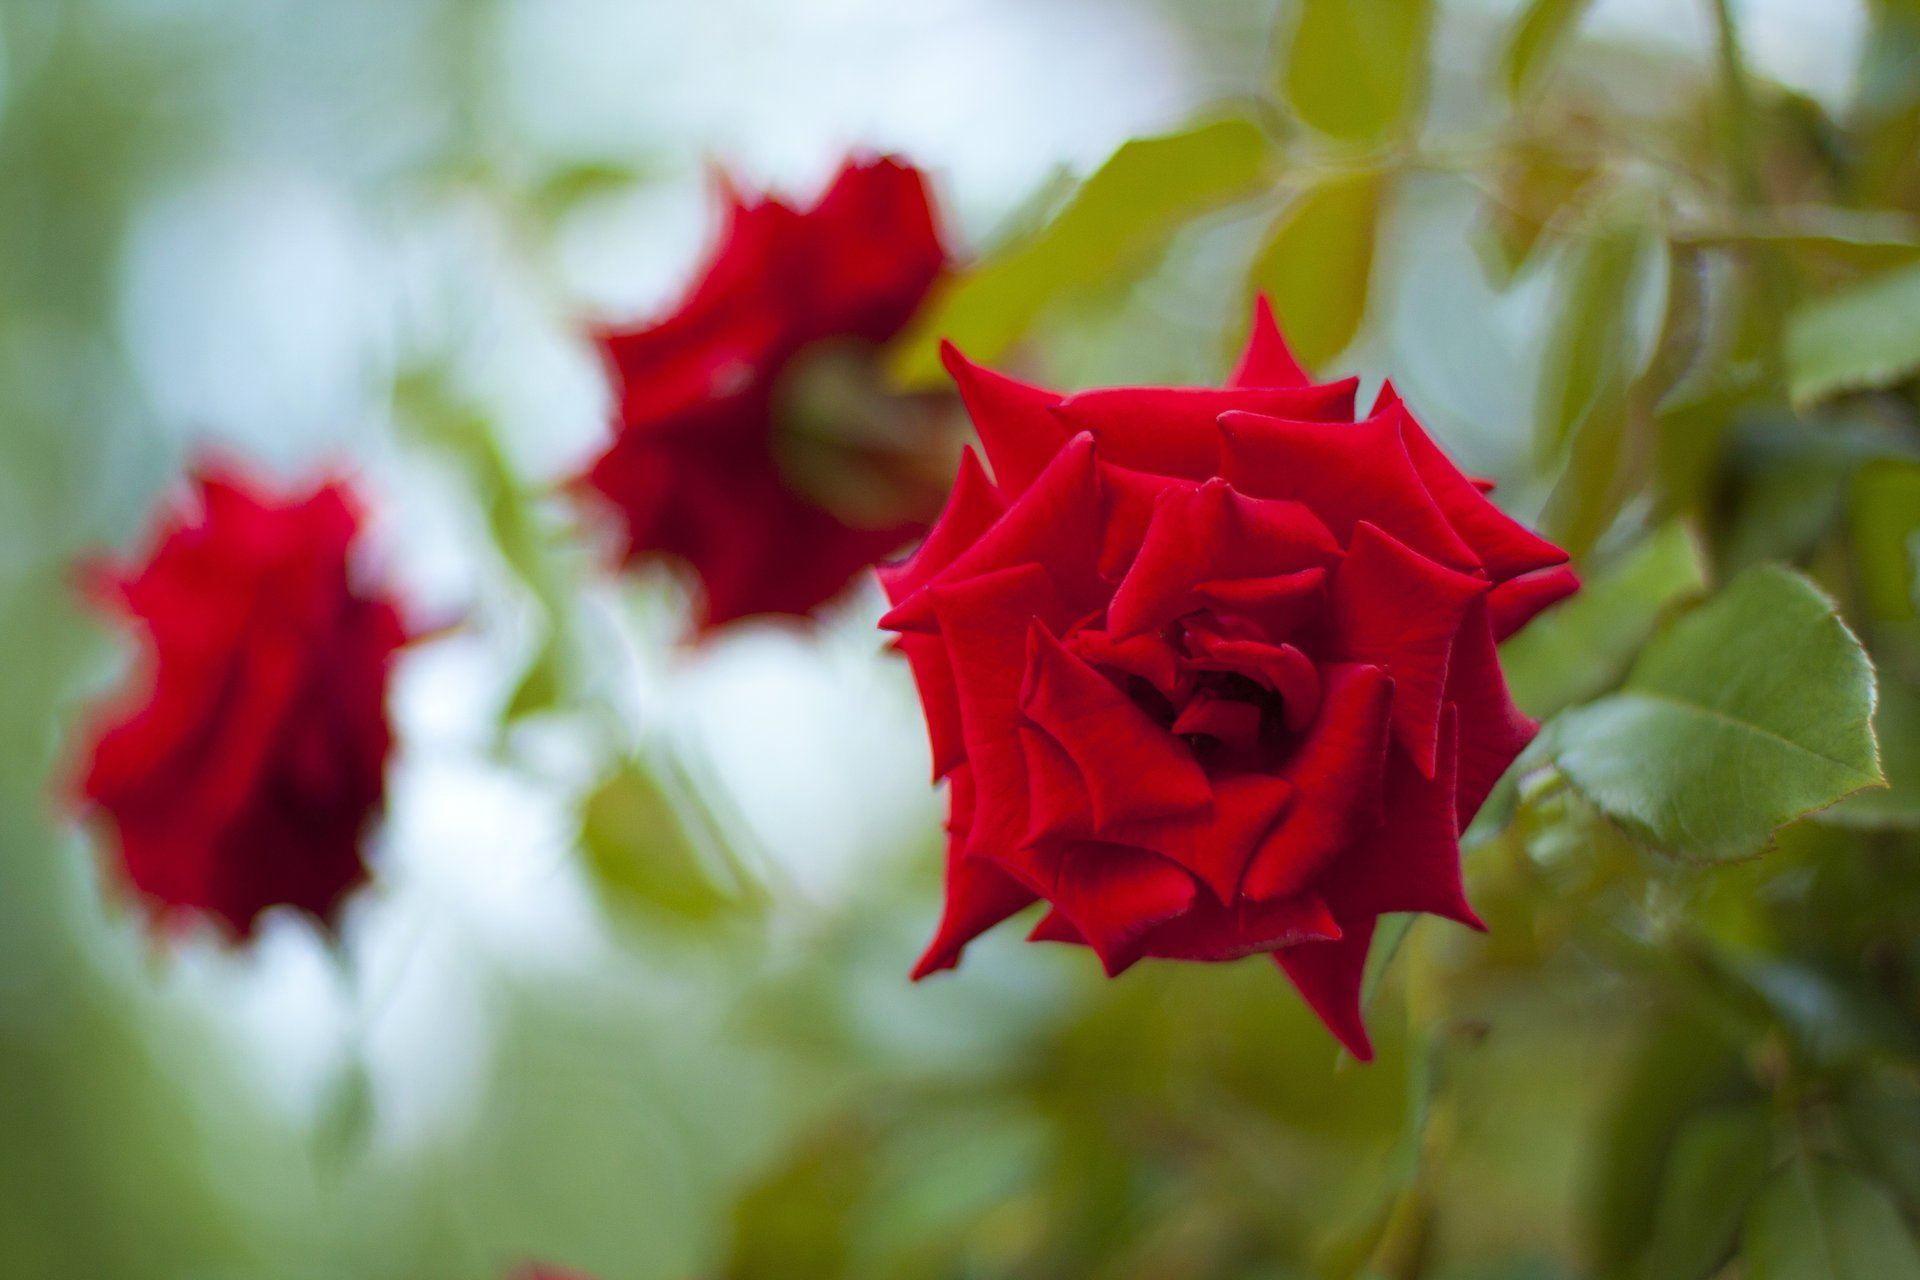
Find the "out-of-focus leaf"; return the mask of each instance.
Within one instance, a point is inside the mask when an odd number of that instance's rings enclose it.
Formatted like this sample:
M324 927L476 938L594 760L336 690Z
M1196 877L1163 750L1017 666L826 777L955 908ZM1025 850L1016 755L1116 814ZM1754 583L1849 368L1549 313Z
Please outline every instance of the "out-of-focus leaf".
M1747 1103L1703 1111L1689 1117L1676 1133L1662 1182L1644 1280L1709 1280L1734 1252L1746 1207L1767 1176L1772 1148L1771 1116L1762 1104Z
M686 802L673 795L654 768L639 760L621 765L584 801L579 843L596 883L619 903L664 911L687 920L704 920L717 914L735 899L720 882L718 871L690 828Z
M1501 664L1517 704L1530 715L1542 719L1565 707L1595 697L1616 683L1663 615L1679 603L1705 591L1705 565L1696 539L1688 528L1675 522L1654 533L1616 564L1584 585L1580 593L1545 613L1501 646Z
M1883 386L1898 382L1920 368L1920 262L1893 270L1799 306L1789 318L1786 335L1786 354L1790 393L1796 403L1806 404L1840 392Z
M898 386L918 388L942 384L944 377L938 354L940 339L950 339L977 361L993 360L1023 335L1045 307L1066 293L1106 283L1110 276L1158 249L1177 228L1201 213L1260 191L1272 156L1272 145L1262 130L1246 119L1228 117L1172 134L1124 143L1084 184L1043 232L981 263L941 288L895 345L889 358L889 375Z
M1586 1231L1595 1276L1639 1279L1639 1266L1652 1239L1669 1161L1678 1134L1690 1114L1747 1096L1739 1060L1718 1038L1690 1019L1676 1017L1660 1021L1635 1056L1620 1087L1602 1114L1593 1149L1595 1164L1583 1206L1587 1215Z
M1647 843L1690 859L1723 860L1762 850L1776 828L1882 780L1871 726L1875 678L1868 658L1826 597L1799 574L1765 566L1744 574L1719 595L1666 630L1643 651L1620 692L1565 713L1554 723L1551 751L1560 770L1599 810Z
M1920 591L1920 555L1913 543L1920 530L1920 461L1900 458L1881 458L1864 465L1855 475L1850 502L1850 537L1865 603L1876 617L1896 621L1914 618Z
M1859 792L1819 815L1821 821L1840 826L1871 829L1920 827L1920 690L1901 680L1889 677L1881 681L1875 723L1887 788Z
M1305 123L1324 134L1347 140L1373 140L1395 133L1408 123L1424 90L1428 34L1431 20L1430 0L1301 0L1283 72L1285 96Z
M1280 216L1250 272L1251 289L1270 298L1294 354L1308 368L1319 367L1351 343L1365 312L1384 184L1378 173L1357 173L1328 178L1304 190Z
M1742 414L1731 437L1722 470L1720 505L1726 513L1715 560L1723 573L1733 574L1762 561L1796 561L1814 550L1834 526L1850 487L1847 482L1860 461L1893 446L1887 435L1872 424L1840 418L1809 418L1776 409L1758 409Z
M1502 79L1509 98L1518 98L1539 83L1574 31L1589 6L1590 0L1529 0L1511 33L1502 60Z
M1897 1196L1909 1203L1920 1203L1920 1093L1913 1084L1885 1081L1885 1088L1860 1089L1842 1101L1837 1116L1852 1149L1861 1155L1864 1165Z
M635 166L609 162L587 162L558 167L534 186L527 196L528 207L538 217L553 221L564 217L586 203L630 189L646 179L647 174Z
M1492 283L1504 288L1529 260L1547 228L1595 176L1596 166L1592 158L1535 143L1524 143L1514 147L1494 178L1494 188L1485 205L1475 244Z
M1650 462L1652 409L1682 367L1695 339L1694 297L1679 259L1670 255L1643 215L1638 221L1616 217L1612 226L1574 248L1566 312L1553 330L1536 437L1536 459L1543 465L1562 459L1560 474L1540 519L1544 531L1579 559L1608 529Z
M1749 1207L1742 1235L1743 1274L1750 1280L1920 1280L1920 1251L1886 1192L1845 1166L1823 1159L1802 1157L1775 1173Z
M1653 345L1635 341L1650 255L1662 255L1661 242L1652 234L1643 215L1619 218L1573 248L1557 312L1559 319L1551 335L1538 419L1538 456L1547 460L1559 454L1583 423L1618 406Z

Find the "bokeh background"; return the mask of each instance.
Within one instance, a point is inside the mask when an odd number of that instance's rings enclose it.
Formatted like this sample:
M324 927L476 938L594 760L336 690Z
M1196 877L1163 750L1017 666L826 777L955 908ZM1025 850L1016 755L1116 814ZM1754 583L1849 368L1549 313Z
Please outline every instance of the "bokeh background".
M1225 111L1313 151L1288 57L1303 11L1263 0L328 0L7 0L0 27L0 1275L27 1277L492 1277L538 1259L618 1280L658 1277L1241 1277L1908 1276L1905 1270L1759 1270L1726 1260L1743 1202L1715 1207L1716 1163L1797 1125L1851 1132L1888 1204L1920 1205L1914 791L1787 832L1769 858L1711 870L1646 857L1568 797L1544 797L1470 855L1469 886L1493 933L1415 929L1373 1007L1378 1063L1348 1062L1269 965L1146 966L1110 984L1080 952L984 939L961 972L913 987L904 978L937 914L939 805L905 665L883 653L877 589L863 584L812 630L749 623L696 650L681 645L686 586L668 572L613 578L554 487L604 443L609 391L583 327L668 306L713 234L712 165L806 198L852 146L899 150L932 173L955 249L979 262L1032 238L1121 143ZM1920 16L1896 0L1440 2L1412 59L1391 57L1413 3L1318 5L1389 56L1357 100L1424 103L1402 140L1324 173L1393 171L1392 199L1347 190L1273 266L1274 215L1322 178L1285 165L1270 192L1120 227L991 354L1059 385L1217 379L1244 324L1251 262L1323 369L1391 377L1440 439L1600 572L1629 565L1625 614L1647 615L1750 562L1799 560L1854 610L1854 468L1913 456L1911 367L1796 377L1802 407L1865 382L1888 388L1813 425L1760 394L1618 408L1650 433L1595 441L1593 405L1658 361L1682 279L1713 279L1718 249L1789 253L1808 293L1913 261ZM102 869L102 836L65 802L76 713L126 671L134 641L85 614L72 588L77 559L134 543L189 458L211 448L290 477L334 467L359 476L376 517L367 551L423 618L452 628L404 657L394 692L399 745L375 872L335 938L282 913L244 950L207 933L156 941ZM1897 566L1889 622L1848 612L1883 658L1882 729L1916 707ZM1592 687L1563 688L1569 649L1515 658L1535 707L1549 711L1606 686L1609 636ZM1738 28L1747 142L1721 118L1729 25ZM1721 164L1744 145L1763 190L1741 192ZM1671 1135L1704 1113L1708 1123L1676 1173ZM1744 312L1776 326L1788 299Z

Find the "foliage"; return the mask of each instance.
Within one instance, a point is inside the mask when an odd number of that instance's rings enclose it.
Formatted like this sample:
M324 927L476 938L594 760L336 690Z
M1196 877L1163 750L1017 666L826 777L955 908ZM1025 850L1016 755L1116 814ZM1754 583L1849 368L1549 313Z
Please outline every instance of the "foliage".
M528 14L513 6L417 0L374 39L347 17L91 1L0 8L0 362L0 643L0 1272L42 1275L493 1276L533 1255L607 1276L1563 1278L1834 1280L1920 1274L1920 325L1920 14L1878 0L1854 89L1816 99L1750 67L1733 3L1699 2L1716 47L1695 54L1586 32L1586 3L1532 0L1496 21L1480 4L1342 0L1161 7L1198 65L1236 67L1272 32L1232 98L1114 154L956 277L889 357L900 384L937 385L937 341L1070 380L1218 379L1253 292L1267 292L1316 373L1376 366L1509 507L1574 548L1586 589L1502 646L1515 696L1546 728L1469 832L1468 893L1490 930L1383 926L1368 981L1379 1061L1345 1063L1267 965L1146 966L1110 984L1074 955L988 939L963 976L905 985L938 895L933 819L867 779L821 844L865 849L839 880L775 852L807 835L748 820L754 797L711 767L714 724L685 710L758 644L833 687L830 719L873 705L906 724L905 673L855 616L806 641L758 635L708 661L672 651L674 596L656 582L613 587L554 490L564 462L539 451L565 396L502 389L501 370L580 360L571 239L668 174L652 138L592 155L542 142L497 67ZM240 1007L267 965L196 941L150 949L58 797L64 733L124 655L78 612L68 570L82 551L127 540L204 422L174 420L122 346L135 326L119 261L176 190L257 135L271 139L271 171L304 172L383 236L450 241L438 317L411 286L377 321L366 416L312 452L355 454L475 545L447 655L483 651L492 666L457 692L484 732L420 748L419 768L505 795L459 830L517 842L525 812L551 817L541 876L496 890L528 920L510 947L434 895L424 838L396 813L390 873L337 947L285 933L346 1012L325 1071L289 1104L275 1043ZM788 753L771 765L799 792L857 763ZM771 677L724 705L756 737ZM219 437L269 454L285 446L272 419ZM516 307L536 314L536 342L485 327ZM983 70L954 91L994 94Z

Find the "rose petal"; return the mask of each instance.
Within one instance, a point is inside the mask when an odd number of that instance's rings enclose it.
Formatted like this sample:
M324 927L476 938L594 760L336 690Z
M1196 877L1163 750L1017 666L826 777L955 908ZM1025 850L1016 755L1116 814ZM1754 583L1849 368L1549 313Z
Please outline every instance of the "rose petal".
M929 631L934 625L930 592L940 586L1028 563L1044 565L1059 593L1082 612L1097 605L1102 589L1096 567L1100 533L1100 492L1093 461L1091 437L1082 436L1069 443L994 525L955 560L932 575L924 587L881 618L879 626L896 631Z
M1363 1019L1360 998L1367 957L1375 925L1373 918L1341 922L1343 933L1337 940L1306 943L1274 951L1274 959L1319 1018L1347 1050L1363 1063L1372 1059L1373 1052Z
M1301 503L1252 500L1217 478L1196 487L1170 489L1159 497L1139 552L1107 607L1108 630L1120 639L1149 630L1194 608L1195 583L1237 578L1265 578L1326 565L1338 557L1338 548L1321 522Z
M1003 852L1020 844L1028 826L1026 766L1018 742L1020 690L1025 667L1028 627L1035 619L1062 626L1070 619L1048 574L1037 565L1028 564L926 589L952 669L962 732L978 798L966 848L969 854Z
M1513 578L1493 588L1488 601L1496 641L1503 641L1523 628L1536 614L1576 592L1581 585L1577 574L1570 567L1562 566Z
M1154 721L1115 686L1070 652L1046 628L1035 626L1028 633L1026 683L1021 695L1021 710L1029 721L1047 732L1068 753L1079 770L1092 803L1095 829L1103 831L1113 824L1159 818L1206 808L1213 797L1206 775L1185 745Z
M1211 962L1228 961L1306 943L1339 939L1342 931L1326 903L1318 894L1308 893L1263 903L1241 899L1225 906L1202 897L1187 912L1153 929L1144 943L1145 954L1156 957Z
M1333 665L1322 669L1324 693L1318 716L1281 773L1294 786L1294 797L1284 817L1256 850L1242 885L1243 893L1260 900L1291 895L1310 887L1325 866L1380 822L1380 785L1387 753L1393 684L1383 671L1371 666Z
M1454 531L1415 468L1402 439L1397 409L1352 425L1332 425L1231 412L1221 417L1222 473L1240 492L1264 498L1303 501L1344 546L1361 520L1371 521L1423 555L1451 568L1470 573L1480 565L1471 548Z
M1350 549L1335 573L1331 594L1330 658L1382 667L1394 681L1393 732L1425 776L1433 774L1441 705L1453 642L1468 609L1488 591L1486 581L1460 574L1428 560L1364 520L1356 525Z
M1051 409L1071 434L1089 430L1096 436L1101 457L1112 464L1146 473L1202 481L1216 475L1219 455L1217 420L1220 413L1236 410L1304 420L1351 422L1356 379L1335 384L1281 388L1220 389L1189 387L1129 387L1096 389L1069 396Z
M944 509L925 541L910 555L897 562L879 566L877 573L890 602L897 604L913 594L976 542L1006 510L1006 503L988 479L974 450L969 446L963 450L955 482Z
M1500 668L1487 605L1483 600L1471 608L1456 638L1449 668L1445 700L1458 708L1460 717L1460 755L1457 785L1458 823L1464 830L1504 772L1536 733L1539 726L1514 705Z
M1360 840L1315 882L1343 918L1405 912L1427 912L1483 930L1485 926L1466 901L1463 884L1455 797L1459 751L1457 707L1448 706L1443 720L1438 766L1432 780L1422 776L1403 751L1392 752L1385 775L1382 826Z
M1246 346L1228 381L1229 387L1297 387L1310 385L1311 380L1293 356L1279 330L1268 298L1262 294L1255 298L1253 322Z
M992 467L997 484L1011 497L1018 497L1038 478L1072 436L1048 410L1060 400L1057 395L971 363L949 342L941 343L941 359L957 387Z

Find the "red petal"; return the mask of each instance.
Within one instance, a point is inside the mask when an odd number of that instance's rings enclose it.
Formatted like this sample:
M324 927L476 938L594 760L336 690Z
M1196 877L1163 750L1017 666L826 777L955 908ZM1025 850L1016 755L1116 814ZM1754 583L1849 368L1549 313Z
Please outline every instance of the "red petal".
M1343 932L1322 897L1309 893L1262 903L1241 899L1228 906L1199 899L1191 910L1154 929L1145 942L1145 954L1156 957L1211 962L1228 961L1305 943L1338 939Z
M1017 497L1033 483L1072 436L1049 411L1060 400L1057 395L970 363L950 342L942 342L941 359L957 387L994 471L995 480L1008 495Z
M1519 524L1485 497L1481 490L1459 471L1402 405L1402 438L1417 471L1457 533L1471 547L1494 582L1502 582L1517 575L1565 563L1567 553Z
M1302 503L1252 500L1217 478L1196 487L1170 489L1159 497L1139 552L1108 606L1108 630L1120 639L1152 629L1195 608L1195 584L1233 578L1268 577L1325 565L1337 557L1338 548L1321 522Z
M1484 580L1459 574L1421 556L1364 520L1356 526L1349 552L1335 573L1331 597L1331 657L1383 667L1394 682L1393 726L1396 734L1424 775L1432 776L1442 700L1451 648L1469 607L1488 591Z
M1464 831L1498 780L1539 728L1513 704L1501 670L1485 602L1479 602L1470 611L1456 639L1449 670L1445 699L1458 707L1460 716L1460 755L1457 786L1458 823Z
M939 586L1028 563L1042 564L1070 603L1087 601L1081 613L1097 604L1104 591L1096 570L1100 533L1101 502L1090 437L1081 436L1055 455L1043 473L990 529L951 563L931 576L924 587L881 618L879 626L896 631L929 630L934 626L930 592Z
M1229 387L1298 387L1310 385L1312 381L1292 355L1279 330L1269 301L1263 293L1255 299L1253 324L1246 347L1228 380Z
M1021 711L1063 747L1080 771L1092 803L1096 829L1103 830L1113 824L1166 817L1208 807L1212 794L1206 775L1185 745L1154 721L1115 686L1065 648L1050 632L1036 625L1029 633L1027 681L1021 697Z
M1051 410L1071 432L1089 431L1096 435L1102 460L1133 470L1202 481L1216 475L1219 455L1217 420L1221 412L1239 410L1275 416L1318 421L1351 421L1355 379L1335 384L1284 388L1220 389L1188 387L1129 387L1096 389L1069 396Z
M1207 812L1158 821L1123 825L1106 834L1110 841L1152 851L1184 867L1207 886L1218 902L1230 902L1237 896L1246 863L1258 841L1270 830L1289 802L1293 789L1284 779L1255 773L1224 776L1214 781L1214 803Z
M1070 620L1046 571L1031 563L950 584L937 584L927 590L953 673L961 726L978 798L966 848L970 853L1001 853L1016 847L1026 835L1028 785L1017 733L1020 723L1019 696L1026 663L1026 631L1036 618L1063 626Z
M1141 957L1145 936L1156 925L1185 911L1196 895L1193 877L1171 862L1138 850L1105 844L1071 843L1036 852L1025 872L1034 887L1098 954L1109 976L1116 976Z
M1562 566L1511 579L1495 587L1489 595L1489 606L1496 641L1502 641L1520 630L1539 612L1576 592L1581 585L1578 576L1570 567Z
M1455 796L1458 754L1458 712L1450 704L1443 720L1438 768L1432 780L1423 777L1402 751L1391 754L1384 785L1383 824L1332 866L1316 883L1344 919L1395 912L1426 912L1481 929L1485 927L1466 901L1462 880Z
M946 856L946 890L942 918L934 938L911 973L915 982L937 971L956 966L967 943L1032 903L1037 897L1029 888L987 860L964 855L965 829L962 823L949 838ZM951 801L956 815L972 811L969 775L964 771L955 776Z
M933 780L945 777L965 761L966 755L957 694L944 640L937 636L909 633L895 641L907 658L921 702L931 749Z
M879 566L877 573L891 603L897 604L905 600L976 542L1006 510L1006 503L986 475L975 452L970 445L963 450L955 482L942 513L925 540L912 554L897 562Z
M1266 498L1303 500L1344 545L1362 519L1372 522L1432 560L1469 573L1480 566L1476 556L1450 525L1415 468L1401 435L1398 409L1354 425L1333 425L1235 413L1222 415L1223 473L1241 492Z
M1294 788L1294 798L1285 816L1255 851L1241 890L1257 900L1288 896L1310 887L1324 868L1380 821L1380 786L1387 754L1393 683L1379 668L1336 664L1322 669L1325 690L1318 717L1281 772Z
M1361 1013L1360 996L1375 920L1343 922L1343 935L1335 941L1305 943L1275 951L1273 957L1331 1033L1360 1061L1371 1061L1373 1053Z

